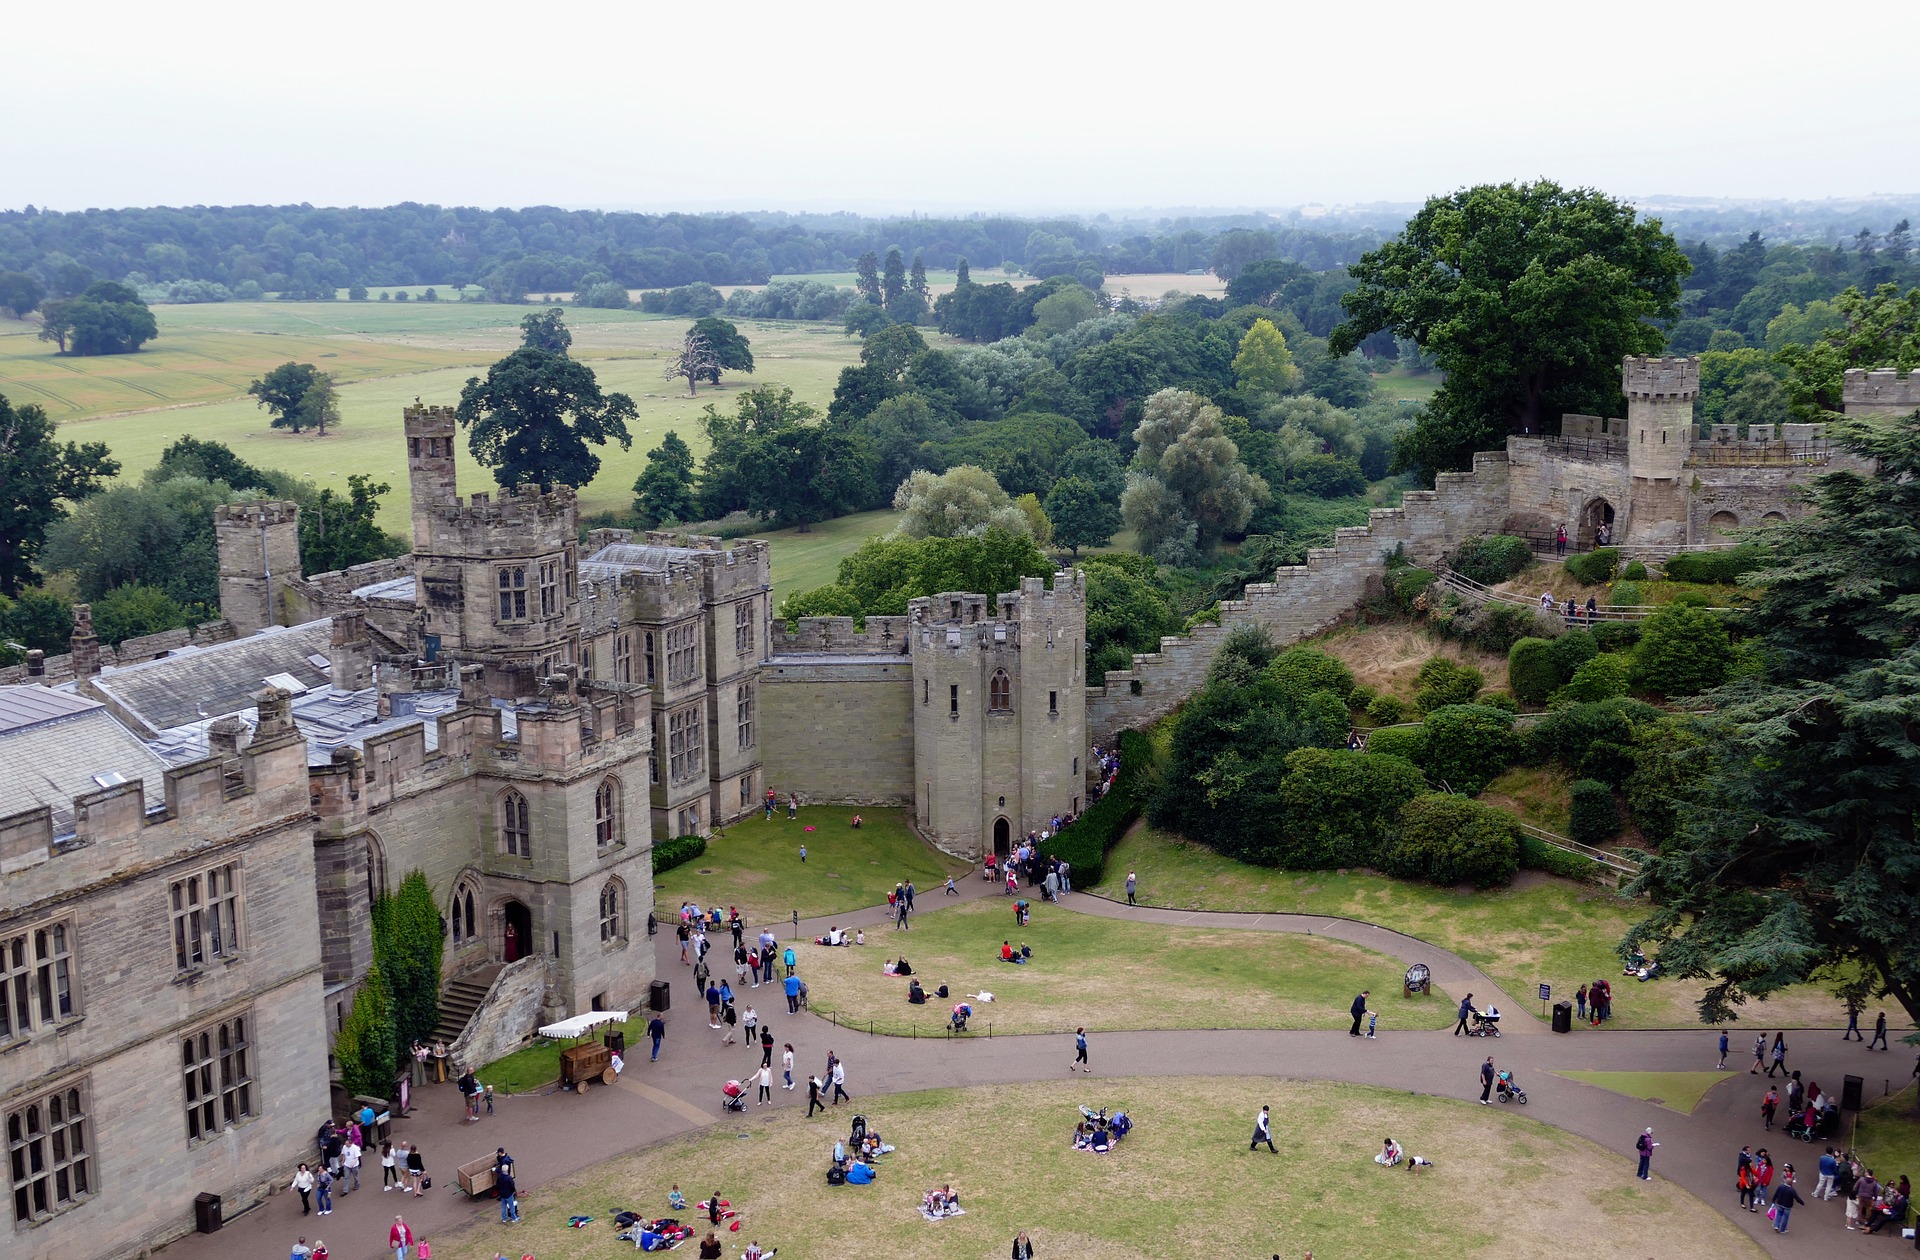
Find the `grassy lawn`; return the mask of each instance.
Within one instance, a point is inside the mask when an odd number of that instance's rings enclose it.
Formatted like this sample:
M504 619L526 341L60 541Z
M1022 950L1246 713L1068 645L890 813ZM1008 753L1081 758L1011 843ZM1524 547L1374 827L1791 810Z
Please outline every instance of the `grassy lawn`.
M1560 835L1568 834L1570 791L1574 776L1556 764L1535 767L1516 766L1492 780L1476 799L1506 811L1523 821Z
M343 489L349 472L368 472L393 486L382 506L381 525L405 533L409 501L401 433L401 408L417 399L452 406L464 382L519 344L518 324L530 307L466 303L265 303L157 307L161 335L137 355L65 358L32 336L38 325L0 320L0 390L15 402L41 402L69 440L106 442L123 466L123 476L136 477L182 434L225 442L251 463L279 468ZM704 450L696 419L708 401L729 411L741 389L782 384L824 410L841 368L857 361L859 344L830 324L742 321L741 330L752 342L758 371L692 397L663 377L664 356L682 337L688 322L630 312L568 309L574 356L593 367L603 389L627 392L637 404L631 449L600 448L601 472L582 492L583 512L626 510L647 453L673 428L699 453ZM339 377L342 426L324 439L276 431L245 391L249 381L288 360L311 362ZM492 490L492 478L473 464L460 443L462 491Z
M794 528L755 534L771 544L773 577L772 606L776 612L787 595L837 581L839 562L874 536L890 533L901 515L890 509L855 514L815 524L805 531Z
M897 882L912 879L917 895L937 896L947 877L969 868L926 845L910 830L904 809L864 809L803 805L798 821L787 821L783 807L771 822L758 815L732 825L711 840L703 857L659 875L655 890L656 913L663 924L670 924L681 902L740 907L750 923L786 922L795 909L804 919L882 904ZM854 813L862 815L863 825L857 833L849 825ZM799 861L800 844L808 848L808 861Z
M560 1053L571 1043L555 1042L536 1038L532 1044L483 1067L475 1075L481 1083L493 1086L497 1093L523 1093L557 1082L560 1074ZM594 1039L600 1040L610 1031L622 1032L627 1036L629 1056L637 1050L644 1056L646 1049L645 1032L648 1015L635 1011L629 1021L607 1025L594 1031Z
M1684 1114L1690 1114L1707 1091L1737 1073L1713 1071L1693 1072L1643 1072L1563 1071L1554 1074L1638 1099L1642 1099Z
M907 981L881 974L882 963L904 953L929 993L946 983L955 997L990 990L996 1000L975 1005L976 1027L999 1034L1070 1031L1074 1029L1283 1028L1344 1028L1351 999L1363 988L1381 996L1375 1001L1385 1029L1438 1028L1449 1021L1454 1000L1439 994L1409 1001L1398 996L1404 967L1392 959L1347 943L1305 935L1177 928L1124 922L1034 903L1029 925L1015 929L1010 900L994 898L916 918L911 931L869 930L866 948L803 947L801 963L815 1011L882 1032L928 1035L946 1027L952 1002L912 1006L905 1001ZM1003 940L1031 945L1035 956L1029 965L1009 966L997 957ZM922 903L938 906L938 895Z
M1860 1113L1853 1145L1865 1164L1874 1170L1882 1182L1894 1181L1903 1174L1913 1177L1920 1176L1920 1120L1914 1119L1915 1089L1910 1087L1872 1104Z
M1436 654L1480 669L1486 690L1504 690L1507 685L1507 658L1460 643L1445 640L1410 622L1397 620L1379 624L1346 624L1306 643L1340 658L1353 671L1356 681L1411 705L1417 686L1416 677L1421 666ZM1417 720L1418 715L1410 711L1408 720Z
M1673 1252L1671 1239L1686 1237L1688 1255L1708 1260L1745 1260L1765 1254L1721 1215L1667 1180L1638 1183L1620 1174L1620 1156L1515 1112L1362 1087L1265 1080L1175 1078L1029 1084L862 1099L861 1111L897 1152L884 1158L874 1184L827 1189L823 1177L828 1145L846 1134L844 1114L809 1123L799 1107L746 1116L604 1163L520 1196L524 1223L511 1237L512 1253L559 1257L611 1254L616 1209L665 1216L671 1184L696 1201L715 1189L741 1213L741 1231L722 1235L730 1257L755 1240L787 1257L876 1256L929 1260L1001 1255L1019 1230L1029 1230L1037 1256L1098 1260L1286 1255L1401 1257L1546 1255L1566 1248L1568 1221L1583 1221L1578 1249L1591 1260L1632 1260ZM1069 1141L1080 1104L1120 1106L1138 1121L1132 1135L1110 1156L1074 1152ZM479 1203L470 1226L432 1239L443 1260L495 1260L501 1244L497 1213ZM1385 1134L1437 1164L1420 1177L1377 1167L1370 1154ZM917 1215L922 1192L945 1183L959 1191L966 1215L930 1224ZM1262 1102L1273 1105L1280 1156L1246 1151L1252 1114ZM597 1218L579 1232L566 1225L575 1212Z
M1445 381L1444 373L1430 371L1420 375L1409 375L1401 367L1395 367L1390 372L1372 377L1375 399L1381 401L1398 401L1423 404L1430 399Z
M1199 845L1177 841L1143 826L1124 839L1107 861L1107 882L1094 891L1121 897L1127 870L1139 872L1139 899L1146 904L1190 909L1327 914L1377 923L1434 943L1471 961L1537 1015L1536 985L1550 983L1556 998L1570 998L1581 984L1603 977L1613 984L1614 1024L1625 1029L1695 1027L1702 983L1664 980L1642 983L1623 977L1615 945L1641 915L1641 907L1600 888L1528 873L1511 888L1489 892L1459 891L1399 881L1363 871L1288 872L1232 862ZM1839 1027L1845 1022L1839 1003L1817 985L1804 985L1744 1009L1740 1023L1749 1028Z

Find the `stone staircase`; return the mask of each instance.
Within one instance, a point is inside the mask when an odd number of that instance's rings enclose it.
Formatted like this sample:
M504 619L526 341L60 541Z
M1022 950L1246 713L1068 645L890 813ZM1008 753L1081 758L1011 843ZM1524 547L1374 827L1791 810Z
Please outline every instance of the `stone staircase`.
M486 996L501 969L500 965L491 965L480 970L464 973L448 981L442 991L439 1001L439 1021L434 1031L434 1039L451 1045L457 1040Z

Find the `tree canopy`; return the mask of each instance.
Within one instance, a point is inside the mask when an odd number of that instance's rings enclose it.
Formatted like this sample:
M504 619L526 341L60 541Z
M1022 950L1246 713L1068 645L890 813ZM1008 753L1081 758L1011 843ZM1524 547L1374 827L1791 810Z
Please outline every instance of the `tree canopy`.
M540 312L530 313L521 319L522 347L563 355L569 352L573 337L564 320L564 308L552 307Z
M711 384L718 385L721 372L727 369L752 374L755 365L748 338L741 334L731 321L710 315L695 322L691 331L705 339L709 360L706 378Z
M38 338L56 343L61 353L77 356L93 356L137 352L143 344L159 335L156 319L137 293L125 285L108 280L94 283L78 296L42 304L42 327Z
M634 484L634 514L648 527L688 522L696 518L697 502L694 487L695 461L690 449L674 430L668 430L659 446L648 452L646 465Z
M1675 319L1689 261L1656 219L1640 220L1632 206L1590 189L1566 189L1546 180L1528 184L1481 185L1430 199L1396 239L1370 252L1350 268L1359 286L1340 300L1348 317L1330 337L1330 353L1341 357L1382 329L1416 341L1446 374L1446 380L1400 447L1398 463L1426 473L1469 467L1473 451L1503 445L1508 432L1540 432L1563 413L1622 414L1619 373L1624 356L1660 353L1666 342L1661 323Z
M1170 543L1205 552L1245 526L1255 506L1269 497L1265 483L1240 462L1237 445L1224 433L1221 410L1196 393L1170 389L1157 392L1148 399L1134 437L1139 447L1121 507L1128 525L1140 532L1142 552L1154 554Z
M626 422L637 415L632 399L624 393L602 393L592 369L561 354L524 346L491 366L484 381L470 377L463 389L455 416L470 430L469 448L480 465L491 468L497 483L504 486L523 484L587 486L597 473L601 460L588 447L616 440L624 450L632 445Z
M338 422L337 396L330 377L311 364L287 362L251 382L247 392L257 399L257 406L267 409L271 413L270 427L285 428L296 434L303 428L313 427L324 437L326 424Z
M50 526L66 515L66 504L95 493L120 471L119 462L111 458L104 443L55 442L53 424L38 404L28 404L15 408L0 394L0 485L8 488L0 500L0 595L13 596L32 581L35 561Z
M940 474L917 469L898 485L892 505L903 514L895 532L903 538L948 537L983 534L992 527L1011 533L1032 533L1027 518L988 470L964 463Z

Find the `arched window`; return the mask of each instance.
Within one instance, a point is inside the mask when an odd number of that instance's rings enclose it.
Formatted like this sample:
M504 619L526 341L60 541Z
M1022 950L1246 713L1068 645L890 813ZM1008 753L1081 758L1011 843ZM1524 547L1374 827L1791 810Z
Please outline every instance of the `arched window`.
M1004 670L997 670L990 679L989 692L989 711L1010 711L1012 707L1011 685L1010 678Z
M597 788L595 800L595 829L597 845L603 848L614 843L617 832L616 824L618 804L617 784L613 778L606 778Z
M455 887L452 898L451 917L453 942L457 947L479 938L481 934L481 926L477 920L474 890L471 880L463 879Z
M602 889L599 902L600 938L603 943L610 943L623 939L623 889L618 880L610 880Z
M507 855L531 858L529 808L526 798L516 791L510 790L501 797L500 812L500 826L503 849Z

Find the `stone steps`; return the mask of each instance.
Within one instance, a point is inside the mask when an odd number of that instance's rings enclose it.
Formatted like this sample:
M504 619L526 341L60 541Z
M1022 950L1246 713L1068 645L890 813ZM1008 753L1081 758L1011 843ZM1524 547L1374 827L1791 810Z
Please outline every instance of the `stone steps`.
M439 1021L434 1031L434 1039L450 1045L457 1040L486 996L500 968L494 965L477 972L466 973L447 982L442 991L439 1002Z

